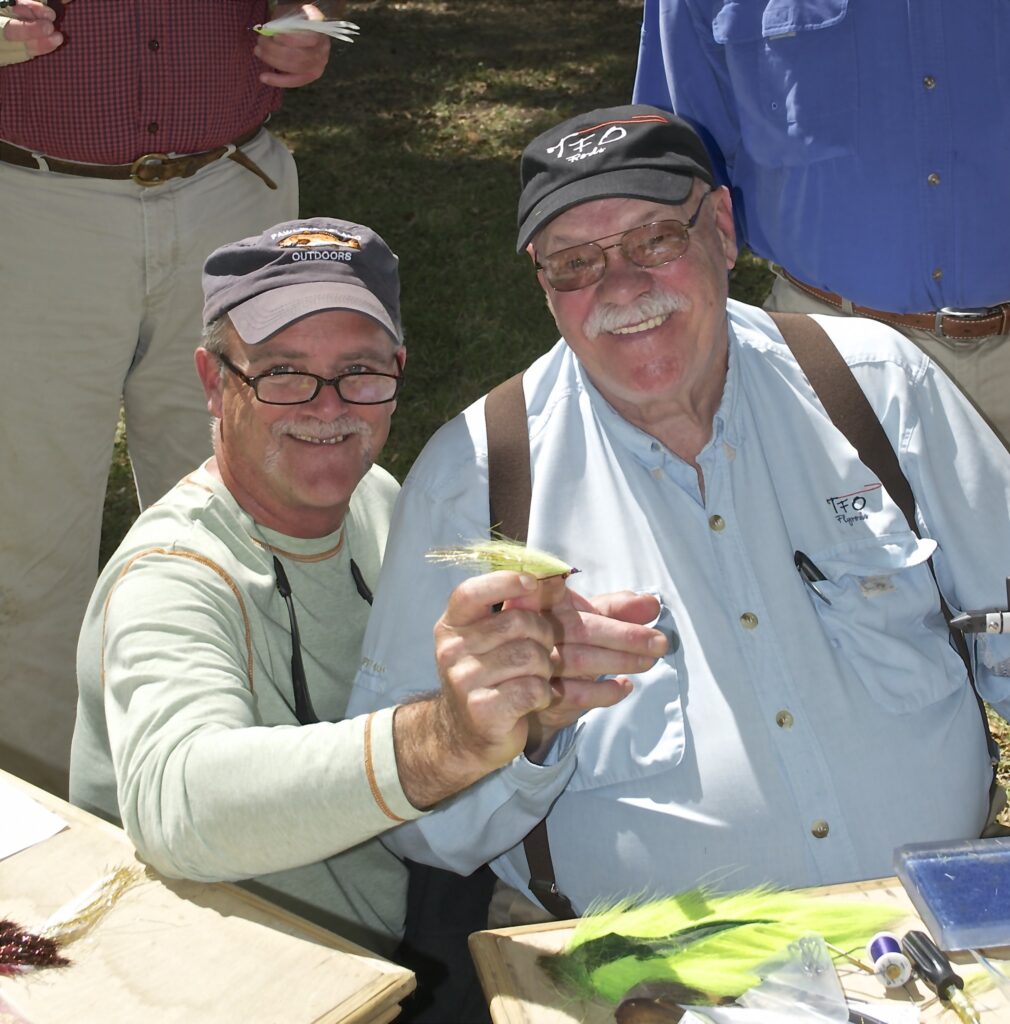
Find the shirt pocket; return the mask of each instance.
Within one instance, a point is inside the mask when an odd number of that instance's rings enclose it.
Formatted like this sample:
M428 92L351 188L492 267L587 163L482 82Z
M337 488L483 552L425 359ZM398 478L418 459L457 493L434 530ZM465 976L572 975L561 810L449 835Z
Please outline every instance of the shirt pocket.
M826 579L811 585L811 598L830 641L854 681L862 685L874 701L891 713L911 713L948 697L965 684L965 665L950 645L949 632L940 609L939 596L927 561L936 549L936 542L919 538L910 532L871 538L810 556Z
M567 788L573 791L585 791L644 778L677 766L683 759L685 751L685 728L680 681L684 676L683 652L672 614L661 601L661 610L656 620L651 624L665 633L669 642L668 653L649 670L632 677L635 685L633 693L614 707L592 710L582 720L577 769Z
M743 146L757 163L769 167L792 166L852 153L857 131L858 87L854 30L847 0L726 0L712 22L715 42L722 45L740 122Z

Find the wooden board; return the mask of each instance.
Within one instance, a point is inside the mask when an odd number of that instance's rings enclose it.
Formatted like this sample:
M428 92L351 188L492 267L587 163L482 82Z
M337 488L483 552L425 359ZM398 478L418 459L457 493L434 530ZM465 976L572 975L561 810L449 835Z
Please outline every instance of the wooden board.
M127 891L89 935L65 948L72 965L0 980L0 993L33 1024L97 1020L105 1024L261 1024L383 1024L399 1014L399 1001L414 988L414 974L233 885L167 881L148 869L142 882ZM0 915L27 927L37 925L112 869L137 862L132 845L122 830L0 771L4 781L13 784L67 821L71 827L52 838L0 861Z
M614 1024L614 1006L601 1001L580 1000L558 990L537 964L537 957L563 950L574 923L558 922L480 932L470 937L470 947L495 1024ZM826 898L865 899L894 905L903 918L894 928L899 935L910 928L923 928L900 883L894 878L810 890L815 894ZM921 1021L957 1024L956 1014L942 1006L920 983L914 982L886 997L919 1004ZM884 998L884 989L874 977L840 964L838 972L847 995L874 1000ZM998 991L991 990L975 999L984 1024L1010 1024L1010 1006ZM967 964L971 958L958 956L951 959Z

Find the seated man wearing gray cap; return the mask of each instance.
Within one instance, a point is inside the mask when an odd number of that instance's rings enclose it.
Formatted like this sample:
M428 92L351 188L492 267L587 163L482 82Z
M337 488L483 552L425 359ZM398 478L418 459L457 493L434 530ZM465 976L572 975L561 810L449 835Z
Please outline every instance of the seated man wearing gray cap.
M1010 709L1010 635L958 634L944 616L1005 607L1010 560L1010 455L942 371L903 336L873 320L798 317L779 326L762 310L728 299L728 273L737 255L729 190L716 187L702 141L686 123L654 107L635 105L591 111L556 126L530 143L522 156L518 251L527 251L563 338L504 390L497 389L440 430L413 465L394 515L380 596L370 620L350 711L367 712L435 684L404 668L418 656L460 572L451 566L417 575L424 550L487 531L519 488L515 438L529 451L527 540L582 570L569 585L588 594L626 586L658 595L671 648L618 705L591 710L573 729L558 734L549 756L567 766L568 784L530 840L514 809L535 787L510 765L426 817L397 828L385 840L405 855L466 871L487 858L505 881L559 913L584 911L593 901L676 892L705 881L736 889L761 884L807 886L892 874L892 850L902 843L979 836L999 801L984 718L970 682L1005 715ZM850 427L876 427L893 464L848 440ZM822 363L841 403L823 391Z
M544 782L543 800L530 803L531 822L545 810L559 770L523 759L528 729L552 700L551 675L585 677L639 670L662 637L654 629L602 615L558 585L545 589L525 573L497 573L474 578L447 597L435 655L426 641L416 667L437 656L434 692L426 700L349 719L344 716L398 486L375 462L387 436L405 365L396 256L370 228L331 219L290 222L215 251L204 266L206 337L195 358L213 419L214 456L143 513L105 569L91 601L78 649L79 702L71 765L71 797L76 804L121 822L143 858L165 875L208 881L252 879L265 895L355 940L389 953L403 929L406 868L373 838L517 757L524 771ZM607 610L636 616L632 602L613 597ZM553 607L553 621L536 611L542 598ZM554 705L550 720L561 725L567 712ZM600 689L601 701L620 694Z

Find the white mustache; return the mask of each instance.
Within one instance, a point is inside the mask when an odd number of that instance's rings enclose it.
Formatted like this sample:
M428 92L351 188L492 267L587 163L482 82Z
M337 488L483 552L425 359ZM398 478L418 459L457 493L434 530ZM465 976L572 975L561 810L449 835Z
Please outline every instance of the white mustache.
M372 428L366 421L354 416L345 415L334 421L325 421L313 418L284 421L279 421L272 426L271 431L274 437L291 436L311 437L323 441L342 436L356 434L368 437L372 432Z
M688 308L690 304L688 298L681 293L670 290L654 284L651 291L627 305L603 304L594 308L587 319L583 331L590 340L594 340L602 333L634 325L656 317L664 317L672 313Z

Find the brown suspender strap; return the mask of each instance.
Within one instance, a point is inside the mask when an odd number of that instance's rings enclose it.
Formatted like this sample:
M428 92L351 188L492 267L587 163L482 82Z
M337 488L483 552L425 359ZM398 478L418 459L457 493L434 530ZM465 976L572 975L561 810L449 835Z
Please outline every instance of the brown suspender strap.
M903 513L912 531L921 538L915 516L915 499L909 483L901 468L895 452L876 414L845 361L822 327L807 314L769 313L835 426L856 450L861 462L875 473L887 492ZM931 557L927 563L937 589L941 611L948 626L952 645L964 663L969 681L981 712L988 748L993 761L992 795L996 786L997 747L992 737L984 704L976 686L970 657L963 634L950 626L952 615L939 587Z
M531 471L527 414L521 372L494 388L485 398L485 418L487 430L489 501L490 525L509 538L524 543L527 539L531 491Z
M489 516L491 526L507 537L522 542L527 540L531 490L531 476L527 412L521 372L493 389L484 400L488 450ZM541 820L523 840L530 873L529 889L547 910L560 920L577 917L570 902L558 889L550 849L546 820Z

